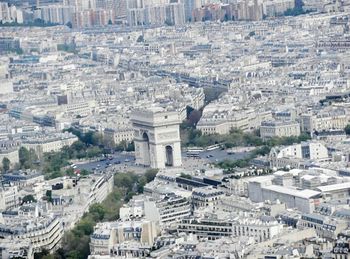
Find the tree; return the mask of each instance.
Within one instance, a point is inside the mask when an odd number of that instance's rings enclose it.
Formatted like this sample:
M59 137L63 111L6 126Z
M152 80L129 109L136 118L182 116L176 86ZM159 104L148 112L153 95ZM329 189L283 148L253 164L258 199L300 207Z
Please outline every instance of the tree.
M106 211L105 207L101 204L96 203L96 204L91 205L89 209L89 213L92 214L93 219L96 221L100 221L104 219L106 212Z
M29 160L29 152L25 147L21 147L19 150L19 158L20 166L23 167L24 167L24 166Z
M166 25L168 26L172 26L175 24L173 22L168 19L166 19L165 22Z
M158 172L158 169L148 169L145 173L144 175L146 179L147 183L153 181L156 176Z
M231 20L228 14L226 13L224 17L224 21L227 21Z
M51 190L47 190L46 193L45 198L48 200L46 201L52 202L52 191Z
M143 193L144 189L144 187L147 183L147 180L145 176L142 177L141 176L138 182L137 188L137 192L139 193Z
M202 115L200 111L196 110L194 110L190 112L189 117L188 119L190 124L194 126L196 126L200 119Z
M6 157L4 157L2 161L2 168L4 172L8 171L10 168L10 163L11 163L9 159Z
M350 135L350 124L349 124L344 128L346 129L344 129L346 134L349 135Z
M95 223L91 215L88 217L83 217L83 219L79 221L76 227L73 231L74 234L78 236L87 235L91 235L93 232L93 228L95 224Z
M93 146L95 147L91 147L87 149L87 157L90 158L96 157L100 155L101 155L101 149L99 147Z
M19 157L20 167L24 169L28 169L32 168L37 161L38 161L38 157L33 149L31 149L29 150L24 147L21 147L19 150Z
M125 188L128 190L132 190L133 187L135 182L136 182L134 178L137 178L137 176L131 174L127 174L125 173L123 174L119 174L115 175L114 180L116 186L119 187Z
M40 253L35 253L34 255L34 259L41 259L45 257L46 256L50 255L49 251L46 249L42 249Z
M135 151L135 146L133 140L131 143L130 141L127 145L126 151L129 152Z
M207 87L209 88L204 88L205 100L205 102L206 104L214 100L218 99L221 94L226 91L222 88L216 87Z
M252 32L249 32L248 36L251 37L255 36L255 31L250 31Z
M75 176L74 171L74 169L72 168L68 168L65 172L66 175L69 176Z
M139 43L144 42L144 37L145 36L141 35L137 38L137 42Z
M22 200L22 204L30 202L36 202L36 200L33 195L28 195L24 196Z
M192 179L192 176L188 174L184 173L182 173L181 172L180 177L188 179Z
M304 11L302 7L303 6L296 6L295 8L291 9L287 9L284 13L285 16L297 16L299 15L308 13L310 11Z

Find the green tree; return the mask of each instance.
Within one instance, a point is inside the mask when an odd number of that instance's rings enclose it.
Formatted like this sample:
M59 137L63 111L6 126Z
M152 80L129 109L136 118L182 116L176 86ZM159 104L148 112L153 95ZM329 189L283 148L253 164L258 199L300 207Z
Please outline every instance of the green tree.
M101 204L96 203L96 204L91 205L89 209L89 213L91 214L93 219L96 221L102 221L104 219L106 212L106 211L105 207Z
M284 16L296 16L308 13L310 11L304 11L302 7L296 7L292 9L288 9L284 12Z
M131 143L130 141L127 145L126 151L129 152L135 151L135 146L133 140Z
M75 176L74 169L72 168L68 168L65 172L66 175L69 176Z
M137 39L137 41L138 43L143 42L144 42L144 38L143 35L140 35Z
M122 174L117 174L114 178L114 182L117 187L120 187L125 189L129 191L131 191L134 185L137 180L137 176L133 174L124 173Z
M92 217L92 215L88 215L88 216L83 217L83 219L79 221L75 228L74 227L73 232L76 236L91 235L93 232L93 228L95 224L95 222Z
M45 257L45 256L49 256L50 254L48 250L46 249L42 249L42 251L38 253L35 253L34 255L34 259L41 259Z
M21 168L23 168L25 164L29 162L29 152L25 147L21 147L19 150L19 160Z
M200 119L202 115L202 113L201 112L197 110L192 110L194 111L191 111L188 117L188 122L189 120L190 125L196 126Z
M80 175L82 176L86 176L90 174L91 172L85 169L83 169L80 171Z
M52 202L52 191L51 190L47 190L45 196L45 197L47 201Z
M350 135L350 124L349 124L344 128L346 129L344 129L346 134L349 135Z
M36 202L36 200L33 195L28 195L24 196L22 200L22 204L30 202Z
M90 158L96 157L100 155L101 155L102 152L100 148L95 146L91 147L88 148L86 154L87 152L87 157Z
M82 141L78 140L79 141L76 141L72 144L70 148L75 151L79 152L85 149L85 145Z
M173 26L175 24L173 22L168 19L165 20L165 25L169 26Z
M2 161L2 168L4 172L8 171L10 168L10 163L11 163L9 159L6 157L4 157Z
M93 232L96 223L102 221L108 221L117 220L119 217L119 208L123 205L123 201L127 202L136 194L135 191L137 190L143 191L141 187L142 186L154 178L156 171L154 170L149 170L141 177L133 173L119 173L115 175L114 182L114 186L113 190L101 204L93 204L87 213L85 213L81 219L72 230L65 233L62 242L62 248L58 249L54 255L57 258L69 258L86 259L90 252L89 247L90 236Z
M140 177L139 182L138 180L137 191L139 193L143 193L144 189L144 187L147 183L147 178L145 176L141 176L143 177Z
M148 169L145 173L144 175L146 179L146 181L147 183L153 181L157 174L159 170L157 169Z
M188 179L192 179L192 176L188 174L184 173L182 173L181 172L180 177Z
M24 169L28 169L33 168L35 163L38 161L38 157L33 149L31 149L29 150L24 147L21 147L19 150L19 157L20 167Z

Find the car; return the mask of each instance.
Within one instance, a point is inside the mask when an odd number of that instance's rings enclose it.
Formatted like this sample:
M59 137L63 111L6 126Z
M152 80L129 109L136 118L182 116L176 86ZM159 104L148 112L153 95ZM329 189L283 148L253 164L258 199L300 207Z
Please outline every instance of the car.
M124 162L130 162L130 160L129 159L125 159Z
M115 161L114 164L121 164L121 161Z
M97 164L97 168L98 168L102 165L99 164Z

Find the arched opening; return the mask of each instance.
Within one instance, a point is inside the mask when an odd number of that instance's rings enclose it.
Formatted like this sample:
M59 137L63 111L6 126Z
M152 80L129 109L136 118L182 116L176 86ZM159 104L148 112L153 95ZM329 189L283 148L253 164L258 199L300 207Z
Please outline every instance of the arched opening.
M165 147L166 157L166 161L165 165L168 166L173 166L173 149L172 147L168 145L168 146Z
M142 146L143 145L142 151L143 155L143 164L148 165L150 165L150 148L149 137L147 133L145 131L142 135L143 142Z
M148 142L149 144L149 138L147 133L145 131L142 136L143 140Z

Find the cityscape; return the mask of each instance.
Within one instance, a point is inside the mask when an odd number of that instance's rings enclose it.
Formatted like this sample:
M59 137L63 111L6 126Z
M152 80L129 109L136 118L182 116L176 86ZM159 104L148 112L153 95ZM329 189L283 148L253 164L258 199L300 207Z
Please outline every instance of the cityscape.
M346 259L350 257L350 0L0 0L0 259L101 259L148 258L171 259Z

